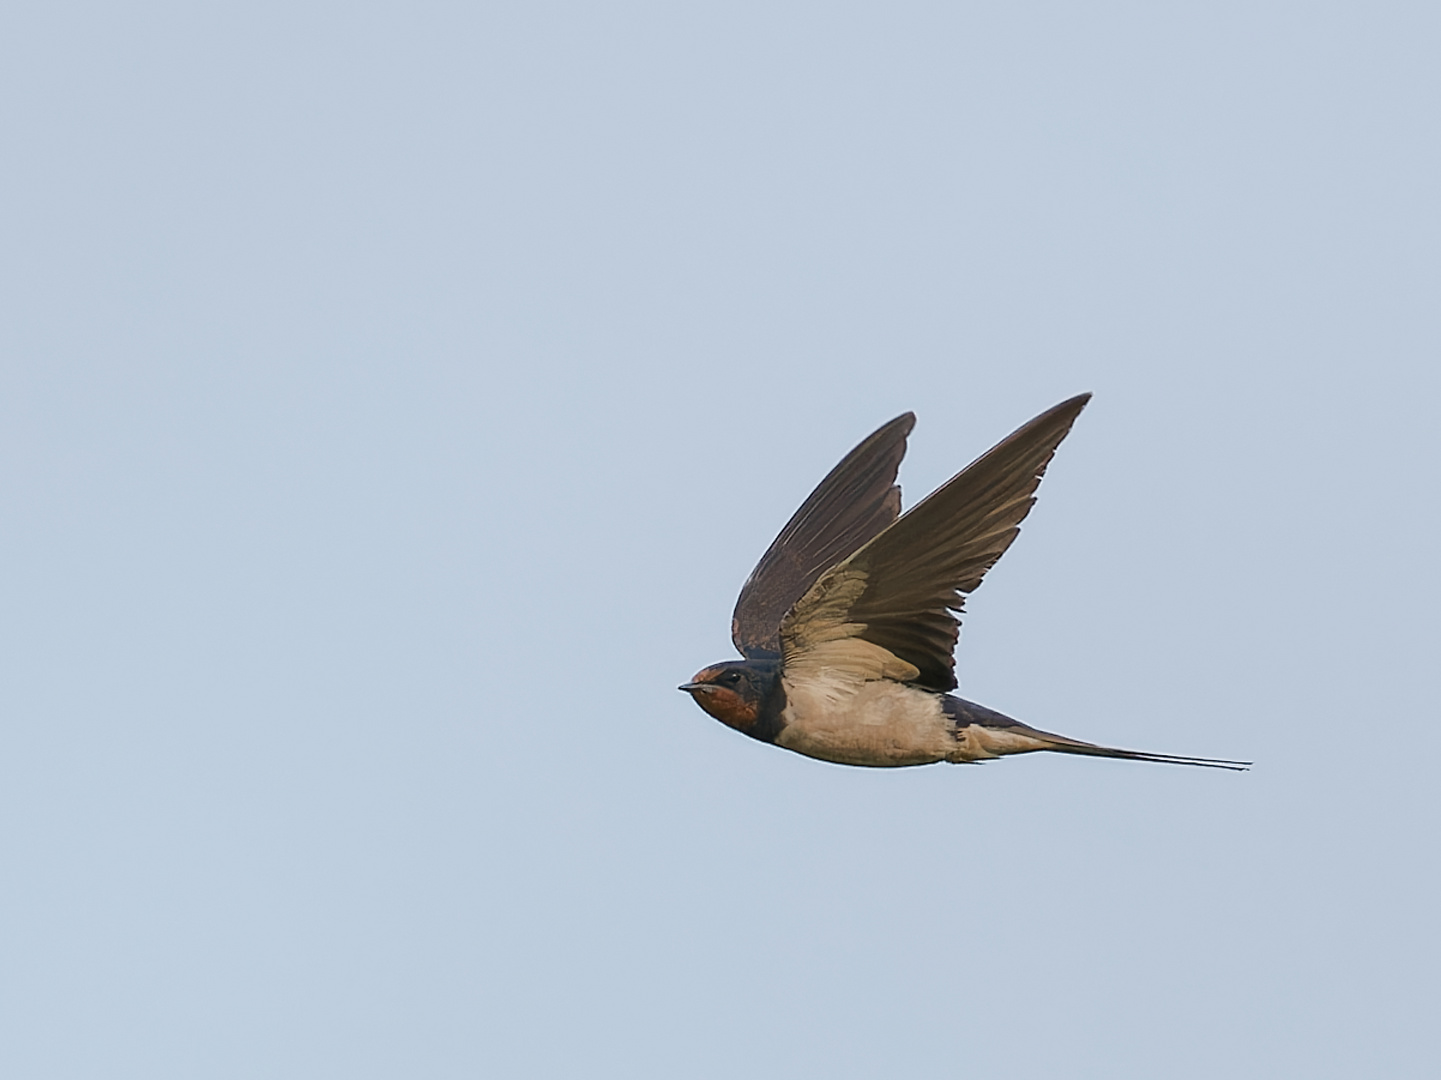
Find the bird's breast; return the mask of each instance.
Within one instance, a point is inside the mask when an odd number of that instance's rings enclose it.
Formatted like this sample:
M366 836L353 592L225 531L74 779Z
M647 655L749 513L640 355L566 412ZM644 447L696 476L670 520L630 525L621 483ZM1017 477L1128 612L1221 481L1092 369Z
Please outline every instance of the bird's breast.
M951 723L942 710L940 696L885 679L857 682L840 675L783 676L786 703L776 743L801 754L842 764L887 767L926 764L943 760L956 748Z

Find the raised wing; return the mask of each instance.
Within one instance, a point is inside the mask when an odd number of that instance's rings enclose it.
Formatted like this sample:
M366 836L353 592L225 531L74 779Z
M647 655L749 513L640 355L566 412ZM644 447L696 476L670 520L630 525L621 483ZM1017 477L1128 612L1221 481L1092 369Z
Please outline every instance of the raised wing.
M887 423L851 451L823 480L773 541L741 590L733 616L732 633L735 646L747 658L779 657L781 619L822 574L896 521L900 510L900 488L894 483L916 416L909 412Z
M974 590L1018 534L1045 469L1090 395L1084 394L1057 405L1020 428L836 566L823 573L784 619L780 633L786 669L794 670L809 664L840 669L853 668L859 678L890 677L941 693L956 687L954 656L964 595Z

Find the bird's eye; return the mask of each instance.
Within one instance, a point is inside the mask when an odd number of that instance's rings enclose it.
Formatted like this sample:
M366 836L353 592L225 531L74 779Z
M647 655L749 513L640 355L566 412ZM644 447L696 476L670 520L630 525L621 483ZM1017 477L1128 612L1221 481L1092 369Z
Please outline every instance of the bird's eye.
M733 671L727 673L722 677L722 681L733 685L739 683L741 680L740 673Z

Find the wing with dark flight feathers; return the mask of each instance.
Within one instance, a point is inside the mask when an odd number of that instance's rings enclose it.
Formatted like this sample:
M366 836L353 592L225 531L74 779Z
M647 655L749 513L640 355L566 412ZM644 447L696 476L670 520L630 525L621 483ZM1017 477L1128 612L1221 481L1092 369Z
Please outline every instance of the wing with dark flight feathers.
M957 686L953 665L964 595L978 587L985 573L1007 549L1034 502L1034 494L1047 465L1090 395L1084 394L1057 405L1020 428L836 566L823 573L784 619L780 634L787 669L816 666L885 674L926 689L945 692Z
M900 488L894 483L916 416L909 412L889 422L852 450L824 479L777 536L754 569L738 597L732 627L734 645L747 658L772 657L780 655L780 624L784 616L820 575L865 544L897 519L900 509Z

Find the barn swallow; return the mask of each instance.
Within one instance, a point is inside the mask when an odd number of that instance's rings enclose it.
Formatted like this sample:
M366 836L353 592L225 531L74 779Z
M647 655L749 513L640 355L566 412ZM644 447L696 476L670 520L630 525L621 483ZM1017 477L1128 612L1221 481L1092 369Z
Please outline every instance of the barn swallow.
M950 693L958 687L953 664L963 603L1017 536L1045 470L1091 394L1081 394L1057 405L1024 425L903 515L896 478L916 416L908 412L880 428L843 459L806 500L765 552L740 593L732 621L732 640L744 659L708 666L681 687L710 715L748 736L814 758L854 766L899 767L941 762L968 763L1039 751L1242 770L1251 763L1116 749L1042 731Z

